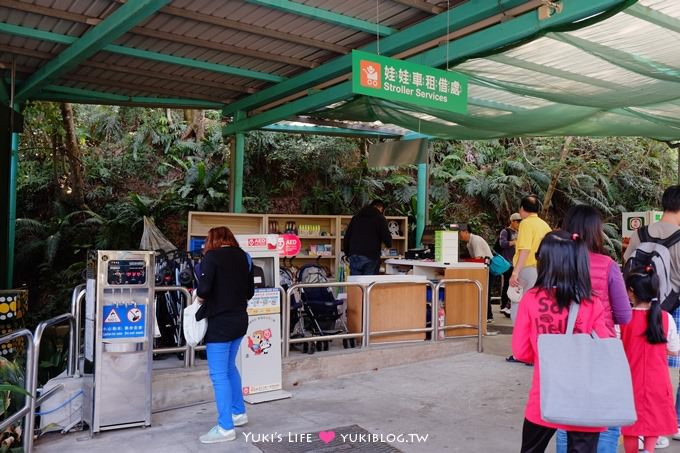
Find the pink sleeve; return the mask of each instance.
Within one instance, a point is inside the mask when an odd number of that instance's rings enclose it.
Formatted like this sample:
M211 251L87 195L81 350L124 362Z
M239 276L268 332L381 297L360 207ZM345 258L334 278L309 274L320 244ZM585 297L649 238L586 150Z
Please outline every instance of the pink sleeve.
M604 308L600 299L594 296L592 300L593 305L592 320L592 330L601 338L607 338L613 336L611 331L607 327L605 323Z
M515 324L513 328L512 341L512 351L515 359L528 363L533 363L535 354L531 340L531 321L529 311L530 302L525 297L523 302L519 304L518 312L515 320Z

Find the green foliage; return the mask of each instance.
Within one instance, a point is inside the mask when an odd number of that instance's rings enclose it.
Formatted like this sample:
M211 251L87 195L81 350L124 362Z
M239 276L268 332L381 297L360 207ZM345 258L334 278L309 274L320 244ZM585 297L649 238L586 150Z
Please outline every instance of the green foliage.
M25 389L25 378L23 370L23 365L19 360L9 361L4 357L0 357L0 419L4 419L8 416L14 414L24 406L26 397L32 397ZM22 435L21 420L5 430L2 434L0 441L0 452L19 452L23 451L20 446L22 439Z
M68 356L68 350L69 332L67 328L57 327L52 327L45 330L41 339L40 352L40 359L38 371L38 386L42 385L63 372L66 368Z
M58 103L30 103L25 111L26 124L20 143L15 284L29 287L30 303L29 324L67 311L72 288L81 282L87 248L126 249L138 247L144 216L152 217L174 243L182 245L186 236L184 221L189 210L226 211L229 205L230 151L221 134L220 112L205 112L205 137L199 141L190 136L181 111L122 107L74 105L77 138L82 150L82 162L87 206L71 206L63 195L67 185L68 169L61 150L65 133ZM429 224L441 225L456 221L469 223L491 243L525 194L536 193L542 200L554 178L557 183L548 214L548 222L557 226L569 206L586 202L600 209L605 217L608 248L614 252L620 250L620 212L659 208L662 189L676 181L677 155L664 144L642 138L617 138L599 139L579 137L574 139L565 162L559 160L564 138L522 138L481 141L434 141L430 143L429 172ZM375 169L366 167L368 140L297 135L254 131L246 135L243 199L246 212L329 214L351 214L377 197L385 201L388 215L408 215L413 245L416 216L417 170L415 166Z

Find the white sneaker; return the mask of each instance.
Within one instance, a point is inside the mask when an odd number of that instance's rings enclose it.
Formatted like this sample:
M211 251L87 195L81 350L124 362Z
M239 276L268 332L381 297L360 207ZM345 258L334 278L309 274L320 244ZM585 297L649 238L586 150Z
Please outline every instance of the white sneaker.
M246 413L242 413L244 414L238 414L232 415L232 418L234 426L237 427L243 426L247 424L248 422L248 418Z
M672 435L672 438L675 440L680 440L680 426L678 429L678 432Z
M223 429L218 425L216 425L207 433L199 437L200 442L205 444L209 444L230 441L236 440L236 433L234 429L228 430Z
M667 437L663 437L659 436L656 442L656 449L664 449L669 447L670 443L669 439Z

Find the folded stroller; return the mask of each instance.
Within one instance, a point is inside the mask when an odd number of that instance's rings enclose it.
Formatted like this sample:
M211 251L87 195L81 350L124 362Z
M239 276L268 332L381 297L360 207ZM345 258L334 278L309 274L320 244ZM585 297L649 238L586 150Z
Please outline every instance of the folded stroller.
M332 335L349 332L343 318L344 312L344 302L336 299L331 288L327 287L319 288L302 288L300 292L300 300L301 306L298 312L298 320L297 327L302 337ZM297 277L298 283L329 283L328 274L325 268L315 262L300 267ZM315 350L328 350L330 345L330 341L317 341L315 345L313 342L303 344L303 351L313 354ZM346 349L352 342L343 341L343 345Z

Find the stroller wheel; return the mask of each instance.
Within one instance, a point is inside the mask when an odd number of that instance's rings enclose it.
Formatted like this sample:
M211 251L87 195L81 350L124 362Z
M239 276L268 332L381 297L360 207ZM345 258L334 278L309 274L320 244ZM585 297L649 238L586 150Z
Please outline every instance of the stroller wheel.
M307 343L302 343L303 349L303 353L308 353L309 348L309 344Z
M330 346L330 341L324 341L323 344L323 349L324 351L328 351Z
M343 339L342 342L343 344L343 348L346 349L349 347L349 340L347 339Z
M310 342L309 345L309 350L308 354L314 354L316 350L316 346L314 342Z
M319 351L323 351L324 349L324 342L322 341L317 341L316 344L316 350Z
M355 340L356 339L353 338L349 339L349 342L350 348L355 348L356 346Z

